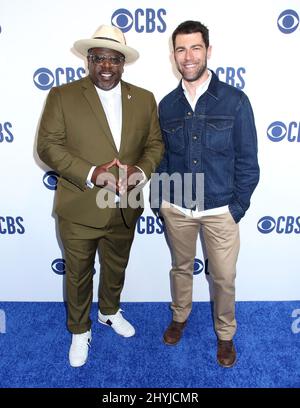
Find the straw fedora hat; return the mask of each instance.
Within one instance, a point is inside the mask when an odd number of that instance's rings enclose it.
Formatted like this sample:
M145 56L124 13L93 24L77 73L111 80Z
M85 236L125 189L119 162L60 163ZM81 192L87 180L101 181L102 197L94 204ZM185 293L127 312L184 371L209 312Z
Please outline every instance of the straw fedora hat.
M125 56L125 62L133 62L138 59L139 53L134 49L126 45L125 37L121 30L114 26L105 25L101 25L97 30L91 39L83 39L79 40L74 43L74 48L82 55L86 57L89 49L98 47L111 49L119 52Z

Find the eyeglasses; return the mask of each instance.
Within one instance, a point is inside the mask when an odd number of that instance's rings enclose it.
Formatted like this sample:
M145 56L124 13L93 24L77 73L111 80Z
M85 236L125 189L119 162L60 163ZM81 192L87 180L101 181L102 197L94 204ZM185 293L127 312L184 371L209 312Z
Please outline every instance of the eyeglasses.
M125 57L119 56L113 56L97 55L91 54L87 57L96 65L100 65L104 63L105 61L109 61L111 65L115 66L119 66L124 60L125 62Z

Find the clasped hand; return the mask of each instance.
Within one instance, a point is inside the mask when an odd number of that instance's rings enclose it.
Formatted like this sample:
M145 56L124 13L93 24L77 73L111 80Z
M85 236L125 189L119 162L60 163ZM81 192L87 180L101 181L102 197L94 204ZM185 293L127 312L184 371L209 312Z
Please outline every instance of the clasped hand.
M100 187L105 188L115 193L115 194L122 195L136 187L140 183L143 178L142 171L135 166L123 164L117 159L115 157L113 160L100 166L97 166L94 171L91 180L94 184ZM116 180L115 176L109 172L110 167L111 168L115 166L119 169L119 178Z

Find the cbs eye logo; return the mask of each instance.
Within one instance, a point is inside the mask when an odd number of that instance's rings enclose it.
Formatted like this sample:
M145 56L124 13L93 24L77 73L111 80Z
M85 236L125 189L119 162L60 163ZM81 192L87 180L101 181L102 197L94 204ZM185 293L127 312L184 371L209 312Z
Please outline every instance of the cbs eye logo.
M46 188L50 190L56 190L59 176L56 172L52 171L48 171L44 176L43 179L43 183Z
M132 15L128 10L124 9L117 9L113 14L111 20L112 24L123 31L123 34L127 32L132 28L134 20Z
M56 259L52 262L51 267L53 271L54 272L59 275L64 275L66 271L65 270L65 260L60 258Z
M195 258L194 263L194 269L193 274L196 275L200 274L203 271L204 267L203 261L199 259Z
M286 135L287 131L286 125L283 122L277 121L275 122L274 122L268 127L267 131L267 135L270 140L274 142L278 142L282 140L283 140Z
M194 261L194 268L193 275L198 275L202 272L204 271L207 275L209 274L208 269L208 261L206 258L205 263L201 260L197 258L195 258Z
M276 226L276 222L275 222L274 218L273 218L269 216L265 216L258 221L257 227L260 232L264 234L267 234L273 231Z
M41 68L34 72L33 80L37 88L41 90L46 90L50 89L53 85L55 79L53 74L49 69L45 68Z
M52 262L51 267L54 273L55 273L59 275L64 275L66 272L66 265L65 260L61 258L57 258ZM93 269L93 275L97 274L96 273L96 269L94 267Z
M277 25L280 31L285 34L290 34L292 33L298 28L299 24L299 16L297 12L293 10L289 9L284 11L279 15L277 22Z

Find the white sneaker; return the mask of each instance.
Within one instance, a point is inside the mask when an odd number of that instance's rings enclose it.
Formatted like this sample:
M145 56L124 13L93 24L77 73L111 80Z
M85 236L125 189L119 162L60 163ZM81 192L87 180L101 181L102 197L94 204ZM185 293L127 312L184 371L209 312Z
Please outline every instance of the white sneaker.
M69 361L71 366L74 367L79 367L85 364L87 360L90 343L92 338L91 334L91 330L81 334L73 334L72 337L72 342L69 353Z
M102 324L111 326L116 333L124 337L130 337L134 335L135 334L135 330L133 326L125 319L123 317L121 313L119 313L123 310L121 310L120 308L119 310L116 314L112 315L105 315L101 314L100 309L98 312L98 321Z

